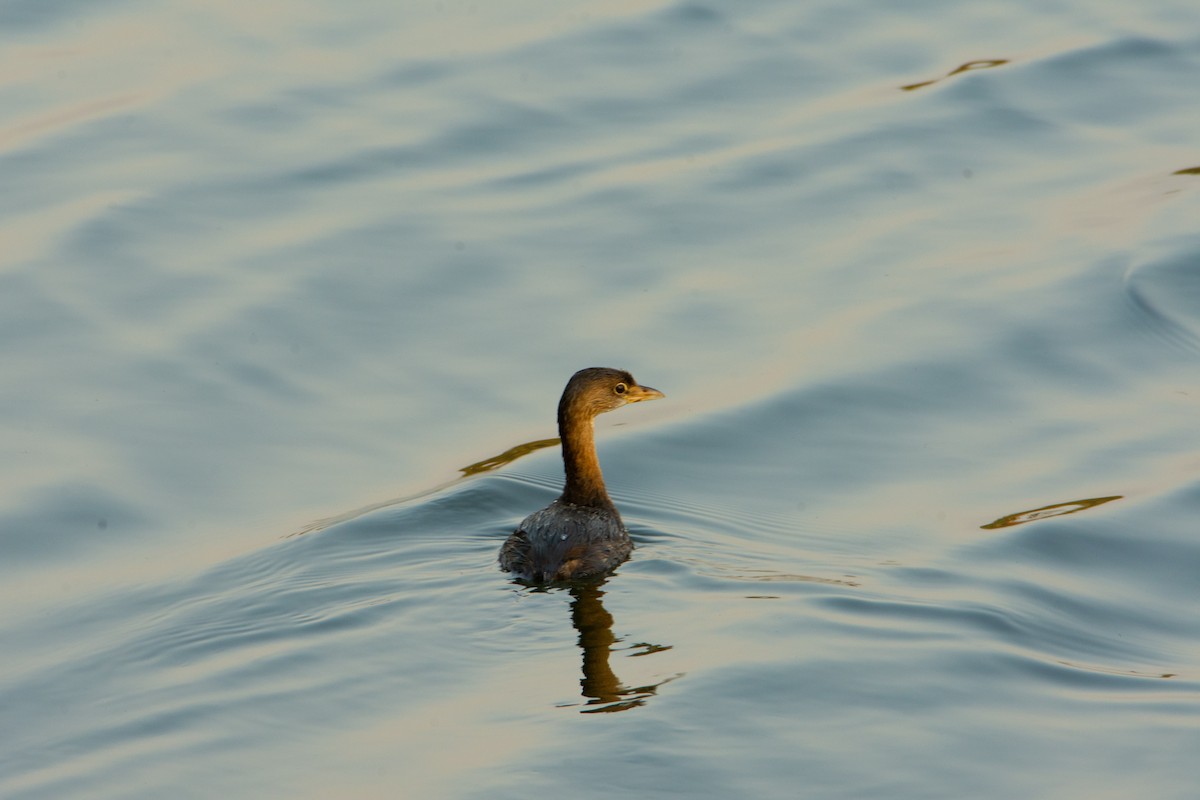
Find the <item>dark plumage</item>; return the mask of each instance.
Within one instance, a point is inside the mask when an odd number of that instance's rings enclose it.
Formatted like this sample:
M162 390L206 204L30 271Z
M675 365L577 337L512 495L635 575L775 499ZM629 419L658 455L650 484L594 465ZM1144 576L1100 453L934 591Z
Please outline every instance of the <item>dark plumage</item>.
M618 512L607 493L594 445L594 416L633 402L664 397L660 391L638 385L629 372L607 368L589 368L577 372L567 384L558 407L558 423L565 469L565 485L562 495L547 507L528 516L502 546L499 556L500 566L524 580L536 583L560 581L608 572L628 558L633 545Z

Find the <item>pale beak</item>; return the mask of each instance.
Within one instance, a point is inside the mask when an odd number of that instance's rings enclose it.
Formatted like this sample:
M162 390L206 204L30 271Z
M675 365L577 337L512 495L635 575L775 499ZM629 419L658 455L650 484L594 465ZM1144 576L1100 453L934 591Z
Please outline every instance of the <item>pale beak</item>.
M631 403L656 399L666 397L663 393L650 387L637 385L630 386L625 394L626 402Z

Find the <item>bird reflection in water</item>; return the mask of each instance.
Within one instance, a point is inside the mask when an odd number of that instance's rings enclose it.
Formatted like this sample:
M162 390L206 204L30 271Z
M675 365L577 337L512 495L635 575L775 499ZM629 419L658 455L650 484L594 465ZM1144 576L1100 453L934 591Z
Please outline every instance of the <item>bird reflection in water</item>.
M581 713L604 713L624 711L644 705L648 699L656 694L659 687L681 676L675 675L648 685L633 687L626 687L613 670L609 660L614 646L620 641L612 632L613 618L603 605L602 598L604 594L601 581L573 586L570 590L572 623L578 633L578 643L582 653L581 693L585 700ZM670 645L636 643L630 656L642 656L671 649ZM571 707L576 704L563 704L559 707Z

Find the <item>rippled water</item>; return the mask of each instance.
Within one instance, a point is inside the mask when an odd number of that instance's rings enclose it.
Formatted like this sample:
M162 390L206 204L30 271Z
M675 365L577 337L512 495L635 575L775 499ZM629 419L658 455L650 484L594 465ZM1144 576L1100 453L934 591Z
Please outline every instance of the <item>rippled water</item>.
M1195 797L1200 746L1200 245L1200 15L1191 4L988 4L408 3L75 3L56 0L0 7L0 364L0 554L0 796L9 797L735 797ZM565 378L588 364L626 367L668 399L602 417L598 436L607 482L638 543L633 558L603 584L538 590L512 584L495 566L496 548L518 520L554 497L562 480L552 415Z

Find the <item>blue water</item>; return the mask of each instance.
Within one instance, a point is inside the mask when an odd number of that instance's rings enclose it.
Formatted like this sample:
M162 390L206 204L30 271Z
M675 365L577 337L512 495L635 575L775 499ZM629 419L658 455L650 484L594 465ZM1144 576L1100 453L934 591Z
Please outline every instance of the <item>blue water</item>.
M0 431L0 797L496 797L1195 798L1200 781L1200 244L1200 13L1190 4L891 4L501 3L82 4L56 0L0 7ZM601 417L597 435L606 481L638 544L632 559L600 586L538 590L513 584L494 564L503 537L561 488L553 409L566 378L588 365L621 366L668 397Z

